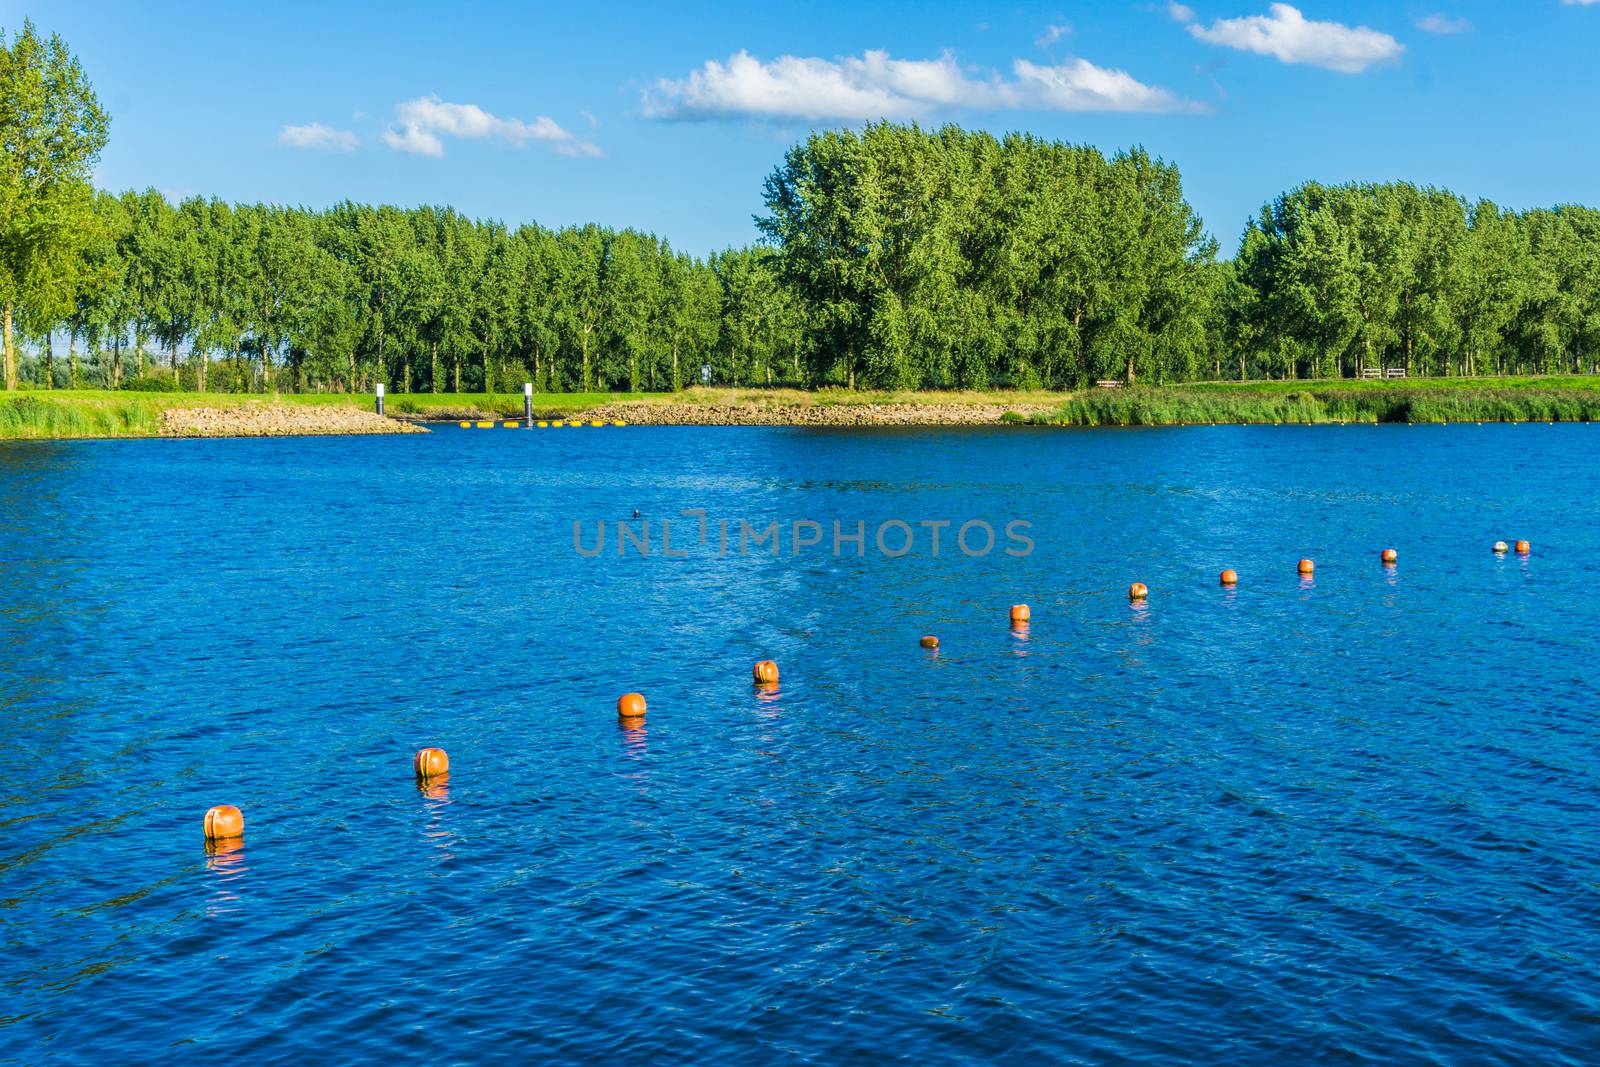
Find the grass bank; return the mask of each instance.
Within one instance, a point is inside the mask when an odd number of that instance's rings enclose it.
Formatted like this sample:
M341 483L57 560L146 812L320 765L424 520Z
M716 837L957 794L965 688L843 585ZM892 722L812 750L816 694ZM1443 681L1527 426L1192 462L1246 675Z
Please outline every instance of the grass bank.
M1213 383L1118 390L1093 390L1071 394L1049 411L1035 413L1024 421L1045 425L1094 426L1253 424L1511 422L1600 420L1600 378L1541 379L1446 379L1404 382L1316 382Z
M739 421L760 424L902 424L911 410L923 423L982 421L965 417L983 408L983 418L1048 425L1089 426L1369 422L1600 421L1600 376L1414 380L1405 381L1219 382L1076 392L948 391L879 391L695 388L672 394L585 393L535 394L535 417L560 419L601 406L631 408L641 422L693 422L694 412L715 409L736 413ZM0 393L0 439L155 436L162 432L162 411L174 408L230 408L272 404L352 407L370 411L374 400L368 394L237 394L62 390ZM387 413L404 418L444 420L522 416L523 396L520 392L489 394L390 394Z

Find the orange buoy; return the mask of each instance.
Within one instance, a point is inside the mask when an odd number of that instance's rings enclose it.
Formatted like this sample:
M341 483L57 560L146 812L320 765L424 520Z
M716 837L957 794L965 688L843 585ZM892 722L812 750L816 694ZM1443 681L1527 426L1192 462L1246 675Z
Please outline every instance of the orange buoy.
M1384 549L1381 554L1381 561L1386 564L1393 564L1397 562L1397 550L1392 549Z
M1143 600L1148 598L1148 588L1143 582L1133 582L1129 588L1129 598L1132 600Z
M1236 585L1238 581L1238 577L1236 573L1233 569L1224 569L1219 576L1219 583L1224 586L1231 586Z
M1298 573L1302 575L1310 575L1314 573L1314 562L1309 559L1301 559L1298 563Z
M1525 555L1531 553L1531 547L1529 542L1525 540L1518 540L1515 544L1515 552L1521 555Z
M1013 623L1026 622L1030 620L1031 614L1028 604L1017 604L1010 607L1010 618Z
M1508 550L1508 546L1506 542L1502 541L1497 541L1493 546L1493 552L1497 554L1505 554Z
M424 747L416 752L414 759L414 769L418 778L428 778L442 775L448 772L449 766L448 756L442 748L434 747Z
M216 805L207 810L203 818L204 833L207 840L224 840L242 838L244 825L242 813L238 807L231 805Z
M920 638L919 644L922 648L931 649L936 649L939 644L939 640L937 636L928 635Z
M618 698L617 709L619 718L626 719L636 719L645 717L647 705L644 697L638 693L627 693Z
M753 669L754 681L758 684L773 684L779 681L779 672L777 664L771 660L762 660L754 664Z

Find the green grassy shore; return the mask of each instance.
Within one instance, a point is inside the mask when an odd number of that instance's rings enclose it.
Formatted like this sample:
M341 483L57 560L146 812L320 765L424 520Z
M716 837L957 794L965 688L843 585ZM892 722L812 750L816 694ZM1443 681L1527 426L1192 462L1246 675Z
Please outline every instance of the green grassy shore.
M602 404L741 406L771 412L775 423L786 422L782 412L799 407L913 405L935 409L943 406L996 405L1011 409L1004 421L1082 427L1146 425L1423 422L1600 421L1600 376L1393 380L1389 381L1220 382L1069 392L884 392L839 390L692 389L673 394L585 393L538 394L533 398L536 418L563 418ZM371 395L146 393L96 390L32 391L0 395L0 439L159 436L163 410L178 408L232 408L266 404L343 406L371 410ZM523 396L516 394L392 394L386 402L389 415L439 420L522 416Z
M1421 379L1402 381L1333 381L1210 383L1113 390L1091 390L1071 394L1052 410L1033 414L1026 421L1042 424L1082 426L1179 425L1205 424L1531 422L1600 420L1600 376Z

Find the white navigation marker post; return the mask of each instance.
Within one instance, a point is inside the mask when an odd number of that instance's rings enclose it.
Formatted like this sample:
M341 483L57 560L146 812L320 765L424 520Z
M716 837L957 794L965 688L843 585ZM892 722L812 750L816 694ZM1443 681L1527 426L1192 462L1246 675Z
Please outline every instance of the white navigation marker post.
M385 385L379 382L376 386L376 396L375 400L376 406L376 413L381 416L385 414Z
M524 383L525 413L525 420L526 428L532 428L533 424L532 397L533 391L533 387L532 383Z

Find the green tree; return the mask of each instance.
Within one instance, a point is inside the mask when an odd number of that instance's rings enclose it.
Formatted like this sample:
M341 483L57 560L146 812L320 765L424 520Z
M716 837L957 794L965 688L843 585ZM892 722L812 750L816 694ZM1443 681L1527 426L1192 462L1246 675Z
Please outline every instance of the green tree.
M91 195L88 184L91 171L107 141L108 121L81 66L58 35L42 39L31 21L27 21L8 42L0 30L0 326L4 388L19 389L18 359L12 329L17 300L42 285L38 273L60 271L60 264L87 240Z

